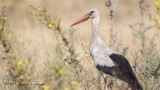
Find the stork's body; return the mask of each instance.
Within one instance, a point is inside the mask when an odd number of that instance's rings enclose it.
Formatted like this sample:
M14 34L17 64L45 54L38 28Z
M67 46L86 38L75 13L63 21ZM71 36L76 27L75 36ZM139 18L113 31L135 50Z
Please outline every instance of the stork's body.
M89 13L84 16L84 17L73 24L72 25L72 26L89 19L90 18L92 18L91 25L92 23L92 35L90 45L89 52L90 50L90 55L91 55L98 70L103 72L103 75L105 83L106 88L107 90L106 74L108 74L119 79L124 81L128 83L132 90L142 90L142 88L138 82L138 81L132 70L132 69L129 63L125 57L111 50L103 40L99 37L98 30L98 26L100 18L100 15L98 10L96 9L91 9Z

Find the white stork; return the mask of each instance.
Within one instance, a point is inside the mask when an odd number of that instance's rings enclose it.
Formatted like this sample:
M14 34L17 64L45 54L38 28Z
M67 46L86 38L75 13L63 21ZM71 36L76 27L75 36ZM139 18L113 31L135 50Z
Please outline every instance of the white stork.
M100 18L100 14L98 10L96 9L91 9L85 16L71 25L72 26L73 26L89 19L90 18L92 19L91 23L92 27L92 35L90 45L90 49L89 47L90 54L93 59L96 66L98 70L103 72L103 74L105 85L106 90L107 90L107 85L106 74L108 74L119 79L124 81L128 83L128 84L132 90L143 90L136 77L134 74L130 65L126 58L122 55L121 55L116 52L115 52L109 48L107 44L99 37L98 30L98 26Z

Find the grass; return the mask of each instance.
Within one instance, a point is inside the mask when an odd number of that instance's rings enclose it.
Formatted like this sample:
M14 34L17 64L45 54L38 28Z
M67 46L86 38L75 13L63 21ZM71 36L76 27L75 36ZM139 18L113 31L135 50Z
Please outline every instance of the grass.
M95 67L93 63L92 59L89 55L88 48L88 43L84 40L80 40L78 46L75 42L76 34L78 30L73 28L69 28L68 31L63 28L63 23L66 22L62 20L56 15L51 14L46 7L37 7L33 5L28 5L28 11L27 16L39 26L41 26L38 32L49 35L49 33L44 32L49 32L53 34L51 39L54 39L53 49L47 45L40 49L40 51L49 47L50 51L45 51L44 59L39 66L38 64L41 60L37 58L39 56L35 54L39 51L33 50L33 53L28 53L24 45L27 44L27 41L19 42L18 35L13 32L16 32L9 27L10 21L7 13L8 13L7 7L3 7L1 10L0 19L0 41L3 46L4 52L3 53L7 56L6 61L9 63L5 66L8 68L6 72L3 72L3 75L1 75L0 84L0 89L5 90L11 90L9 89L16 90L104 90L104 84L103 79L98 71ZM141 85L143 86L144 90L157 90L160 86L160 59L159 55L160 53L157 47L158 42L151 41L158 36L154 36L150 41L148 38L148 32L154 29L155 26L146 25L144 30L142 23L138 24L139 27L132 25L128 26L133 33L133 37L139 40L140 42L138 50L136 49L134 53L129 53L131 47L126 45L120 45L119 49L119 53L120 53L129 58L129 62L134 64L131 64L134 71ZM108 75L107 81L108 79L108 86L110 90L119 90L119 89L123 90L127 88L127 84ZM116 39L119 33L116 29ZM77 46L81 47L80 51ZM31 29L35 32L37 32L36 30ZM29 48L32 46L28 46ZM113 39L112 37L109 38Z

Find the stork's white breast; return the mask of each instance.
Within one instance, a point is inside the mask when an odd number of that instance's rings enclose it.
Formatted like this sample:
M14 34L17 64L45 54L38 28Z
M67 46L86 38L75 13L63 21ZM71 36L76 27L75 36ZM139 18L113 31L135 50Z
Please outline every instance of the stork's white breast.
M110 52L109 51L109 54L107 50L102 48L95 47L91 49L90 52L91 55L94 61L95 65L98 65L110 67L115 66L113 62L109 56Z

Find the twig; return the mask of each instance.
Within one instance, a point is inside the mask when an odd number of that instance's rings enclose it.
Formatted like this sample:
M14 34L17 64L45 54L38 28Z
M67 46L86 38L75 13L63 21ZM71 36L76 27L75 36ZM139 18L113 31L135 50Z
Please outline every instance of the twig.
M142 3L143 5L143 0L139 0L140 14L141 12L142 24L143 30L141 31L142 33L142 43L143 51L145 50L145 46L146 42L145 43L146 36L145 36L147 29L146 28L145 21L145 17L143 8ZM143 54L143 52L141 53Z
M118 0L115 0L114 4L113 1L114 0L111 0L111 5L112 7L110 11L110 15L112 22L112 31L111 29L112 32L114 43L115 48L117 52L119 51L118 48L116 36L115 25L114 18L114 14L115 10Z
M158 72L160 68L160 64L159 63L157 67L152 75L156 76L156 75Z
M139 0L140 11L142 19L142 22L143 30L146 31L145 19L144 12L142 4L143 4L143 0Z

